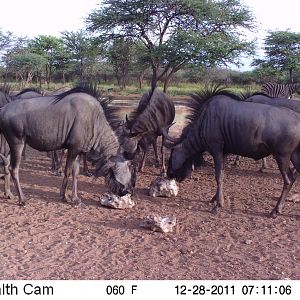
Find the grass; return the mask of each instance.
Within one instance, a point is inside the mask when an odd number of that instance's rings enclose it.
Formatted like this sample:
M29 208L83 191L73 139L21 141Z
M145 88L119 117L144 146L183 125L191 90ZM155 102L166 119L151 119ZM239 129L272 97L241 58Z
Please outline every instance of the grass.
M132 95L137 94L135 95L140 95L150 90L150 86L145 84L141 89L136 86L138 85L129 85L124 89L122 89L117 85L113 83L108 83L106 84L98 84L98 88L103 91L104 94L116 94L125 96ZM205 87L205 84L201 83L174 83L168 87L168 94L171 96L185 96L189 95L194 92L198 91ZM260 91L260 86L240 86L232 85L227 87L229 90L236 93L245 92L246 88L251 88L251 91ZM48 87L47 83L42 85L42 91L52 91L56 90L65 86L69 86L71 87L75 85L71 82L64 85L61 83L51 83ZM22 87L18 84L13 83L9 83L13 90L21 90L25 87ZM163 86L159 82L158 87L163 91ZM34 84L26 87L38 87Z

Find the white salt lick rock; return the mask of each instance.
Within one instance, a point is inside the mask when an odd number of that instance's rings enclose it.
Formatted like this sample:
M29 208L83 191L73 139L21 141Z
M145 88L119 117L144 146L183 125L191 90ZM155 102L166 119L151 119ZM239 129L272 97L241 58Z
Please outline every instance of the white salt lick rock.
M131 199L131 195L129 194L128 194L124 196L118 196L114 194L110 193L105 193L100 196L100 202L102 206L106 206L111 208L120 209L132 208L135 204L135 202Z
M168 232L172 232L176 224L176 217L172 216L161 216L163 217L157 216L150 216L143 220L141 224L141 227L148 228L153 231L158 231L166 233Z
M177 196L179 189L174 179L170 179L159 177L150 183L149 195L153 197L159 197L157 196L166 197L170 197Z

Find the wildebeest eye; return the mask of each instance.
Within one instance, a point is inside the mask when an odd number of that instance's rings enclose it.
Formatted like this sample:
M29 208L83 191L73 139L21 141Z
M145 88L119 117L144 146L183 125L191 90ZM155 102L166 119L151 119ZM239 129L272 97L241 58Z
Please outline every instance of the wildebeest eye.
M126 151L122 153L124 154L123 155L126 160L133 160L135 157L135 153L131 153Z

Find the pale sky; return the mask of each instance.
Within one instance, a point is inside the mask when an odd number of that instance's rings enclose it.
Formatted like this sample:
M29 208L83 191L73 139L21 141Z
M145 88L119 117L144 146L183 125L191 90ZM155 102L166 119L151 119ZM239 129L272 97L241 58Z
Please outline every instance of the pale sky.
M8 30L19 36L27 36L31 38L40 35L54 35L59 36L60 32L65 31L75 31L84 28L84 18L101 3L101 0L0 0L1 17L0 18L0 28L4 31ZM282 1L268 0L240 0L244 3L252 10L260 26L260 34L264 33L268 30L283 30L290 29L298 33L300 30L299 0L286 0Z
M39 35L50 35L59 36L61 31L76 31L85 27L84 20L92 10L97 8L102 0L0 0L1 17L0 18L0 28L4 31L11 31L18 36L33 38ZM294 32L300 32L300 27L299 0L286 0L282 1L268 0L240 0L252 10L258 24L259 32L249 35L249 37L258 37L261 42L269 30L285 30L289 29Z
M76 31L85 27L84 20L90 12L98 7L100 0L0 0L0 7L1 11L0 22L0 28L4 31L12 31L17 36L33 38L39 35L48 35L59 36L61 31Z

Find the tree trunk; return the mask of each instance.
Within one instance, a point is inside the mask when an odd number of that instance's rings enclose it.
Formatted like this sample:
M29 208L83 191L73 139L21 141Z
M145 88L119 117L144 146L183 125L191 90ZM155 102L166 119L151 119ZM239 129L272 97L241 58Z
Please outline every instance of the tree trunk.
M171 74L170 72L170 74L165 76L163 88L163 92L166 93L167 93L167 92L171 78L172 77Z
M153 71L151 83L151 87L152 91L157 87L157 76L158 70L157 70L158 68L154 65L152 65L152 71Z
M289 71L289 78L291 83L295 82L294 81L293 78L294 80L293 75L293 69L290 68Z
M143 82L144 78L145 70L144 70L140 72L137 78L139 89L142 89Z

